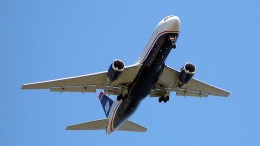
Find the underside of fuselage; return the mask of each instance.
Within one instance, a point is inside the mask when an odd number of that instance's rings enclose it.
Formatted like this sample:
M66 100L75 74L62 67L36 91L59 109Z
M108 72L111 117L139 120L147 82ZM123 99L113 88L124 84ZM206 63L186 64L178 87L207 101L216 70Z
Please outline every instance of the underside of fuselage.
M148 95L155 84L158 80L164 68L164 63L168 55L174 46L179 34L178 32L163 32L158 35L158 36L144 58L141 63L142 65L137 75L132 83L129 87L128 92L128 96L126 100L118 102L118 106L117 104L115 108L115 113L112 117L112 130L119 128L121 124L125 121L129 119L129 118L136 110L143 99ZM174 38L174 41L170 39L170 38Z

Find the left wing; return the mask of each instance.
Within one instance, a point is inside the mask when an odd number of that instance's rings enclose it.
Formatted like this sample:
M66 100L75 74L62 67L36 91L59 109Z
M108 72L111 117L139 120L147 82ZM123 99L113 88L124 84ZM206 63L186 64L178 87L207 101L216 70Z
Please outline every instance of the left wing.
M40 82L31 83L22 85L22 89L50 89L50 91L69 92L96 92L96 89L107 89L106 80L107 82L107 71L103 71L105 72L102 72L91 74L66 78L59 79ZM140 64L136 64L131 66L126 67L120 77L115 81L113 83L107 92L117 95L120 91L120 87L126 84L127 84L131 83L138 72L140 68Z
M164 70L158 82L157 83L155 88L151 91L150 96L153 97L160 97L163 93L169 94L171 91L176 93L177 96L187 96L204 97L208 97L208 95L220 96L225 97L229 96L230 93L229 92L219 88L203 82L193 78L186 84L184 85L180 88L178 86L179 82L178 77L179 79L179 72L169 67L165 66Z

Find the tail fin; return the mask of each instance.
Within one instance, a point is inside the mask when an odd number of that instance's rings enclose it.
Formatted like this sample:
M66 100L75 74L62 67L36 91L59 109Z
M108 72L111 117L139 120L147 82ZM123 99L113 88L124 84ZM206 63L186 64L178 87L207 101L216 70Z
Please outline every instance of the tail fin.
M98 97L100 101L106 116L107 118L109 115L109 113L113 104L114 101L105 94L102 92L101 91Z

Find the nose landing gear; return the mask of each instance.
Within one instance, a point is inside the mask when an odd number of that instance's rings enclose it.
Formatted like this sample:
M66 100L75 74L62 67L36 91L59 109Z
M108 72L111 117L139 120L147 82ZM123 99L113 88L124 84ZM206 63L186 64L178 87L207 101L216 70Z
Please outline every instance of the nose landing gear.
M176 40L176 36L169 36L169 40L171 41L172 47L172 48L176 49L176 43L175 45Z
M174 49L176 49L176 44L172 44Z

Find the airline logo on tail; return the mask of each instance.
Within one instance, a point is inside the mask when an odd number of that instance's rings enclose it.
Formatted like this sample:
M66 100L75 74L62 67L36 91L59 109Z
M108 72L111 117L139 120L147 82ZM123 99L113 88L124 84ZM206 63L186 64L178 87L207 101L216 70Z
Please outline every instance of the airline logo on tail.
M110 107L109 103L109 99L106 103L105 109L105 113L108 114L109 112Z
M107 96L107 95L102 92L101 91L98 97L101 103L106 116L107 118L109 115L109 113L113 104L113 100Z

